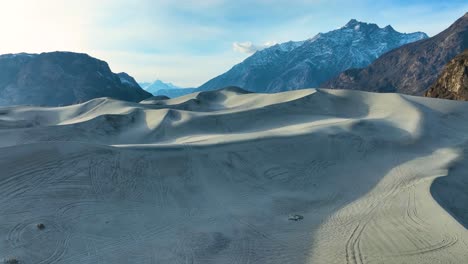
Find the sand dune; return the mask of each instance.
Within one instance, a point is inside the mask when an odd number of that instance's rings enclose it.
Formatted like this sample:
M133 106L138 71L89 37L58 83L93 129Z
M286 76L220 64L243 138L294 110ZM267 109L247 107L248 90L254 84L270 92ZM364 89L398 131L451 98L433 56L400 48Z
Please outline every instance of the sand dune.
M58 108L20 107L0 108L0 259L16 258L21 263L314 263L468 263L468 176L468 103L390 94L379 94L351 91L312 89L273 94L249 94L235 87L218 91L197 93L174 99L150 98L138 104L101 98L81 104ZM289 215L304 216L297 221L288 220ZM44 223L43 230L36 226Z

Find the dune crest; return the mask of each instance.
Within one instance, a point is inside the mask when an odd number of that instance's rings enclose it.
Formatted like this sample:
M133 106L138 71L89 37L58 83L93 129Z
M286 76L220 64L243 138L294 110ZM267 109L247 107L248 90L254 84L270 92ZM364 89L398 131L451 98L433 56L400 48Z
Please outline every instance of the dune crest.
M56 108L34 107L0 107L0 259L15 257L21 263L365 263L464 263L468 257L468 216L465 212L468 184L464 173L468 150L468 103L398 95L339 90L311 89L272 94L252 94L231 86L222 90L196 93L173 99L158 97L136 103L100 98L76 105ZM295 222L288 218L298 216Z

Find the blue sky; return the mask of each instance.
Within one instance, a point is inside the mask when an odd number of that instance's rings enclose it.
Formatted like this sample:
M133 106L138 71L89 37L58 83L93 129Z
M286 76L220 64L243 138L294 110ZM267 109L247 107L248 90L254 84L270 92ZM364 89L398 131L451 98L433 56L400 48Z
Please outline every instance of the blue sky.
M424 31L431 36L446 28L468 10L468 1L449 1L416 0L400 1L357 0L351 1L325 0L200 0L196 1L156 0L89 0L73 1L51 0L17 0L13 1L2 1L0 11L0 31L2 38L0 53L37 52L60 50L83 52L107 61L114 72L126 71L140 81L150 81L157 78L183 86L197 86L217 75L224 72L250 55L255 49L290 40L305 40L320 32L325 32L341 27L352 18L362 21L376 23L380 26L391 25L400 32Z

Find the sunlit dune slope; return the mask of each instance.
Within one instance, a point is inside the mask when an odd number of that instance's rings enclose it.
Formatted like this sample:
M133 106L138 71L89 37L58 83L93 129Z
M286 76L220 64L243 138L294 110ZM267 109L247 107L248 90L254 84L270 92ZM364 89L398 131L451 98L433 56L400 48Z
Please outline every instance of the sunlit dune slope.
M100 98L81 104L58 108L22 107L0 108L0 259L14 258L23 263L322 263L465 263L468 259L468 164L468 103L398 95L322 89L309 89L273 94L253 94L234 87L221 90L191 94L174 99L152 98L136 103Z

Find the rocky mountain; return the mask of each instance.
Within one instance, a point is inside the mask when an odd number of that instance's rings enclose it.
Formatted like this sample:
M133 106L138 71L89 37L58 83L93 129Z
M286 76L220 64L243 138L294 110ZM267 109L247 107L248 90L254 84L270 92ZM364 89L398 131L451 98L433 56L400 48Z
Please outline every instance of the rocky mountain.
M141 89L141 87L133 77L124 72L120 72L122 73L117 73L118 76L122 84L127 85L136 89Z
M232 68L227 72L211 80L199 87L199 90L211 90L232 85L239 86L251 91L262 92L275 92L310 87L314 87L345 70L350 68L367 66L382 54L399 46L422 39L428 38L426 34L421 32L406 34L397 32L390 25L382 28L376 25L362 22L352 19L342 28L326 33L320 33L314 37L305 41L294 42L292 41L276 45L257 52Z
M49 52L51 53L31 54L24 53L0 55L0 105L44 105L48 106L69 105L99 97L111 97L117 99L138 102L152 95L143 90L132 77L125 73L116 74L111 71L107 63L86 54L67 52Z
M369 91L386 92L395 92L416 95L421 95L432 85L440 74L445 64L468 47L468 12L464 16L459 19L447 29L433 37L413 43L408 44L393 50L383 55L366 68L347 70L331 80L324 83L321 87L352 89Z
M456 100L461 100L468 101L468 49L463 52L450 61L444 68L443 72L435 83L426 91L425 96L430 97L449 99Z

